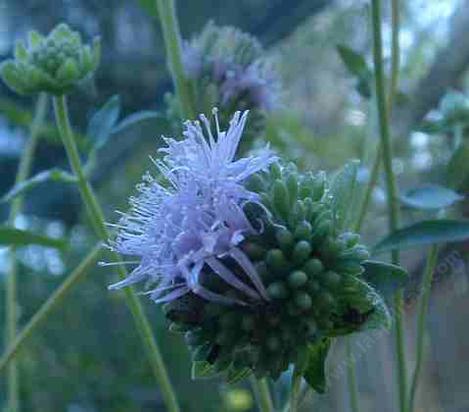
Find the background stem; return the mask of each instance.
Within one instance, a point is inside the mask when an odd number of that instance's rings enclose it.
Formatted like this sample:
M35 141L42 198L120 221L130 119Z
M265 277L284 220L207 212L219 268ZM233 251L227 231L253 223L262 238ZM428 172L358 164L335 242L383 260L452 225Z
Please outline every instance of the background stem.
M21 156L14 184L18 185L28 178L31 170L35 151L38 139L39 131L44 121L47 107L47 96L44 94L40 94L37 101L33 120L30 127L30 135L25 148ZM5 306L6 320L5 341L6 345L12 344L16 338L18 317L17 306L17 287L16 283L17 273L16 248L11 247L8 256L9 262L9 271L6 277L6 293ZM10 412L15 412L19 410L19 380L17 366L16 362L11 362L8 369L7 384L7 410ZM24 197L19 195L12 201L8 221L8 225L15 226L15 220L22 210Z
M268 382L266 378L261 379L257 379L253 376L251 382L256 396L257 402L259 406L259 410L262 412L274 412L273 404L270 393Z
M296 365L295 368L293 372L292 379L291 389L289 401L289 412L297 412L298 408L299 395L301 384L302 375L298 367Z
M156 0L158 14L162 29L165 46L171 74L176 90L177 96L181 106L182 112L181 114L184 120L194 119L196 115L190 82L186 76L182 60L182 43L179 26L176 14L175 4L175 0Z
M388 119L391 118L394 102L398 87L400 63L400 43L399 39L400 25L399 0L391 0L391 24L392 28L391 41L391 73L387 103L388 115ZM362 228L367 211L371 200L371 196L378 180L381 162L383 154L381 142L379 142L373 163L369 180L365 192L354 230L356 233L360 233ZM356 379L356 364L353 359L350 339L346 339L347 368L351 406L353 412L359 412L359 400L358 387Z
M424 353L425 329L432 283L434 270L437 262L438 254L438 245L433 245L428 254L426 267L422 283L422 292L420 297L418 313L417 334L416 362L409 398L408 412L413 412L414 408L416 392L417 391Z
M392 165L393 156L388 118L388 112L386 103L382 45L381 14L381 0L372 0L373 53L375 80L376 85L377 105L379 116L380 135L383 154L383 160L386 182L389 222L389 229L392 233L399 227L399 206L397 186ZM394 297L396 354L398 371L399 403L401 412L405 412L406 408L407 385L407 381L404 340L404 326L403 322L404 310L404 302L403 289L397 291ZM392 251L392 262L398 265L400 259L398 250Z
M347 374L349 391L350 399L350 404L352 412L360 412L359 405L359 395L357 382L356 377L356 365L355 361L353 357L352 350L351 339L348 337L346 340L347 365Z
M102 241L107 241L110 237L106 227L103 212L85 175L69 121L66 98L65 96L54 97L54 106L57 125L72 169L78 180L78 184L82 198L87 210L89 216L97 235ZM168 374L155 339L149 322L145 314L142 306L134 290L130 287L126 287L123 291L138 331L144 343L145 349L154 375L160 387L168 411L173 412L179 412L177 400L169 380ZM125 267L122 264L117 266L118 275L122 280L127 275ZM117 253L112 253L113 261L120 262L120 258Z
M0 372L8 365L12 364L16 355L26 342L43 323L54 309L60 304L68 291L72 289L96 261L102 248L101 243L93 248L91 252L86 256L78 266L52 294L40 308L16 337L14 341L8 346L0 359Z

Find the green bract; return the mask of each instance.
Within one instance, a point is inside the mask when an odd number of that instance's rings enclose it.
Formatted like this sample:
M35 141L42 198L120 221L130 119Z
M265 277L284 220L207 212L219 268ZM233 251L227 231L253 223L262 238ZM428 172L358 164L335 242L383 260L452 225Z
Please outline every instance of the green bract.
M11 89L20 94L29 94L41 92L48 92L55 95L62 95L71 91L77 83L93 73L99 64L100 56L100 42L98 37L94 39L92 45L84 45L79 33L71 30L66 24L60 24L45 37L35 31L30 31L27 48L22 41L17 42L15 49L14 58L3 62L0 67L2 78Z
M280 167L275 163L268 172L256 174L248 183L248 188L261 196L262 204L246 204L245 211L251 223L260 232L245 239L240 246L253 263L267 290L270 300L244 306L236 305L228 306L206 301L190 293L165 306L165 314L172 323L171 330L184 331L195 362L205 362L204 375L211 367L213 372L226 372L229 380L244 370L251 371L256 375L276 378L292 364L299 365L304 371L323 370L323 364L316 368L308 364L318 357L308 355L324 345L329 338L389 324L389 313L381 296L363 279L364 265L369 255L366 247L359 243L359 235L339 229L338 214L329 184L323 173L302 175L292 166ZM217 293L241 299L245 297L225 283L207 268L203 271L202 284ZM248 278L229 257L223 263L244 282L249 283ZM325 356L319 358L324 362Z

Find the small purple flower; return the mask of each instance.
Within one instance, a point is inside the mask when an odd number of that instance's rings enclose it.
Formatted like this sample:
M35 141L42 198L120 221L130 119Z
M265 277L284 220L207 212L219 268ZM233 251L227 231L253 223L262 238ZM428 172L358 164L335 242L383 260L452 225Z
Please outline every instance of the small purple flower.
M243 94L248 94L255 106L267 111L271 111L278 107L278 97L280 93L280 87L277 76L271 65L264 61L258 60L245 68L239 67L228 71L224 81L221 86L222 98L222 103L225 104Z
M167 185L147 173L144 177L144 182L138 186L139 196L130 199L131 210L120 219L117 237L111 244L112 249L124 255L131 255L138 258L138 264L126 279L109 287L116 289L145 280L149 281L151 298L157 302L167 302L182 296L190 291L208 300L229 304L246 302L215 293L201 284L201 273L207 268L233 287L241 291L252 300L267 299L266 291L253 265L238 246L247 235L256 233L243 211L244 205L249 202L259 202L258 195L246 189L243 184L249 176L268 167L276 159L267 147L255 155L235 160L236 151L244 129L248 112L234 114L227 131L220 130L215 109L216 135L212 134L209 121L204 115L200 116L203 126L198 122L185 122L184 140L165 139L167 147L159 150L164 153L163 159L153 161ZM242 281L223 263L223 257L229 257L235 261L251 281L248 283Z

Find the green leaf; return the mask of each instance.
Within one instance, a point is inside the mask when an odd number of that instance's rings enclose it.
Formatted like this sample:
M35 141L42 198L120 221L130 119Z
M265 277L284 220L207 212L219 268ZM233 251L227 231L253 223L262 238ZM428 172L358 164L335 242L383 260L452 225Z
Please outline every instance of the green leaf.
M356 330L359 331L364 331L372 329L387 328L391 326L391 316L387 306L383 298L373 287L363 280L356 278L349 279L353 291L348 297L350 302L350 307L352 308L361 314L368 314L364 320Z
M373 77L371 69L368 66L364 57L360 54L348 47L343 45L338 45L337 50L343 63L351 75L352 74L357 80L356 89L364 98L371 98L371 80Z
M325 364L331 344L331 338L323 338L319 343L308 345L308 360L306 368L303 374L303 377L313 390L321 394L325 392L326 388L326 383Z
M151 17L156 19L157 18L158 18L157 2L153 0L138 0L138 2L143 10Z
M228 370L226 379L228 384L233 384L238 382L242 380L251 374L251 370L249 368L245 368L239 369L232 366L228 369Z
M404 195L401 198L402 203L407 206L412 208L430 210L437 210L448 207L459 201L463 200L465 198L452 190L439 185L423 185L423 186L410 190Z
M18 196L30 190L40 184L48 181L68 183L76 183L77 181L76 177L69 173L65 171L58 169L54 168L49 170L43 171L32 177L15 186L1 198L1 202L9 202Z
M346 46L342 45L338 45L337 50L342 61L345 66L350 73L358 78L362 78L367 76L372 73L367 64L365 59L362 55L350 48Z
M377 244L374 248L374 253L379 253L397 249L410 248L419 246L443 243L448 242L455 242L469 239L469 221L464 220L437 219L439 220L428 220L419 222L396 231L392 233Z
M384 296L387 297L391 296L395 291L404 286L408 279L408 274L406 270L399 266L383 262L368 260L362 263L365 270L362 275L364 279L376 289L380 293Z
M114 95L93 115L89 122L87 130L87 135L94 143L96 149L103 147L106 143L116 124L120 113L120 98L118 95Z
M162 118L162 117L158 112L154 111L141 111L132 114L126 117L113 128L112 133L118 133L130 127L132 127L142 122L150 120L156 120Z
M209 362L203 361L197 361L192 363L192 365L191 376L193 380L197 379L212 378L219 374L215 369L214 365L210 364Z
M65 245L65 241L61 239L56 239L41 235L30 232L31 231L22 230L4 226L0 226L0 245L17 246L24 246L33 244L38 245L50 247L58 249L64 249Z
M336 221L335 220L336 226L339 230L347 228L353 208L351 207L355 194L357 183L357 177L359 161L355 160L348 163L334 176L331 182L329 192L331 196L331 201Z

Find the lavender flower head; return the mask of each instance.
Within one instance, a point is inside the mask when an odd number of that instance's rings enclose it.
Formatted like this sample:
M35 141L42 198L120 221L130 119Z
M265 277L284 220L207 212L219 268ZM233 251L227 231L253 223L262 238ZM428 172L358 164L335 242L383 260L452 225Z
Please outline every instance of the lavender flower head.
M258 195L246 189L242 184L249 176L268 167L276 159L267 147L256 155L235 160L235 156L246 122L248 112L235 112L227 131L220 130L217 114L213 109L216 126L215 136L211 130L210 121L203 115L199 116L201 121L185 122L184 140L164 139L168 147L159 150L165 154L161 160L153 161L166 184L148 174L144 178L144 182L138 186L139 196L130 199L131 210L120 219L118 236L111 244L112 249L124 255L131 255L138 258L138 264L126 279L109 287L115 290L144 280L149 281L151 298L157 302L167 302L179 298L190 291L202 298L224 304L244 304L243 300L235 299L215 293L201 284L200 278L205 265L231 286L239 290L251 299L267 299L266 291L256 271L244 253L238 246L245 236L256 232L242 209L247 202L259 202ZM219 259L227 255L236 261L250 280L249 284L241 280Z

